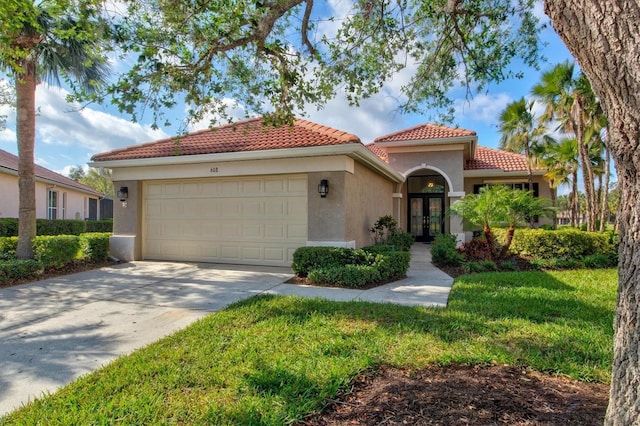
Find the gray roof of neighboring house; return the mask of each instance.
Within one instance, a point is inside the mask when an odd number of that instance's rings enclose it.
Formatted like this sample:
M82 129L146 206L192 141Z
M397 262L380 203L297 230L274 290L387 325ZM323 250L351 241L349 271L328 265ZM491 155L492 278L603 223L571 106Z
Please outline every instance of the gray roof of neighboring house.
M35 175L37 180L43 181L92 195L103 197L105 195L86 185L84 185L69 178L40 166L36 164L35 167ZM18 172L18 157L6 151L0 149L0 172L6 172L17 176Z

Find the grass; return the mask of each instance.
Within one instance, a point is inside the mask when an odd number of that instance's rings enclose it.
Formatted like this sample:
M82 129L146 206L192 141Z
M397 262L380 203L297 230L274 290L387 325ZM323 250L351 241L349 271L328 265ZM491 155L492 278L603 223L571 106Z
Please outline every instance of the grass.
M158 342L117 360L97 372L83 377L54 394L38 400L0 420L0 424L219 424L253 424L276 425L295 422L321 409L328 399L347 391L353 378L365 371L372 371L382 365L416 368L432 363L506 364L524 366L585 381L608 382L612 360L612 333L617 273L611 269L551 272L487 273L461 277L456 280L447 310L364 303L342 303L311 299L272 297L253 298L234 305Z

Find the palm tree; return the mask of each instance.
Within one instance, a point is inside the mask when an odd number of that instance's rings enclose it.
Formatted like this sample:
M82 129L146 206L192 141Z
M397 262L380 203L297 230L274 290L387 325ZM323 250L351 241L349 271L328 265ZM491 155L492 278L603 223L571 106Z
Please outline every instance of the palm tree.
M593 173L589 156L589 132L588 128L595 119L595 113L598 109L597 102L587 78L581 72L576 78L574 64L567 61L556 66L542 75L541 82L533 87L532 94L544 102L546 106L545 112L540 119L548 123L559 119L558 129L566 133L573 133L578 142L578 150L585 190L587 214L587 229L591 231L595 230L597 211Z
M2 46L0 53L0 65L11 74L15 81L16 105L17 110L16 127L19 161L19 236L17 252L18 259L31 258L33 254L32 241L36 232L36 212L34 162L35 130L36 111L35 104L36 85L42 80L59 85L61 74L75 88L80 88L90 92L94 91L106 78L108 70L103 57L99 56L102 49L99 39L99 21L92 18L97 11L95 6L85 5L77 9L83 13L76 16L71 12L56 9L48 10L45 3L31 4L32 8L24 12L25 19L11 27L12 31L4 35L4 39L10 39L10 46Z
M533 175L532 170L533 154L533 147L539 142L542 135L546 132L546 128L541 125L536 125L536 121L532 111L533 107L533 102L527 102L524 97L519 100L508 104L499 116L500 126L499 128L502 135L500 142L500 149L524 154L527 158L527 168L529 189L533 189Z
M565 184L571 185L571 195L569 199L570 222L571 226L576 226L577 207L575 203L577 199L578 187L578 173L579 169L578 148L577 142L575 138L564 138L558 141L549 138L545 138L545 144L537 147L539 162L547 171L544 176L551 186L555 188ZM553 207L557 207L553 199ZM554 228L555 226L555 215L554 217Z
M537 215L546 215L550 209L545 205L546 200L534 197L532 191L527 191L512 189L504 185L492 185L480 188L478 194L468 194L462 199L451 205L450 211L461 217L467 223L473 226L481 226L488 246L494 260L500 260L507 254L514 235L516 226L530 217ZM498 250L496 240L491 227L499 224L506 224L508 228L507 237L504 245Z

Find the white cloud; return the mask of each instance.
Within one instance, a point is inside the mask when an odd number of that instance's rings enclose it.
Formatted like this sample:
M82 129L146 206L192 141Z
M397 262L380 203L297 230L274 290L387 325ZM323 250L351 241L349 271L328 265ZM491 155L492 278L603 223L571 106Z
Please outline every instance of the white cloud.
M510 95L506 93L497 93L493 94L479 94L468 100L461 99L455 100L456 119L468 119L481 122L488 125L495 124L501 111L504 109L507 104L513 101Z
M73 110L74 106L67 103L65 98L68 93L62 89L48 87L43 85L37 88L36 97L39 114L36 120L36 126L37 138L45 144L82 147L96 153L110 150L138 143L162 138L168 136L161 130L154 130L147 126L131 122L104 112L89 108L85 108L80 111Z
M212 122L218 125L227 123L218 113L207 113L200 121L189 123L187 131L195 131L204 129L209 127ZM226 113L232 121L238 121L246 118L246 109L231 98L225 98L221 101L226 107ZM188 107L185 107L185 115L188 115Z

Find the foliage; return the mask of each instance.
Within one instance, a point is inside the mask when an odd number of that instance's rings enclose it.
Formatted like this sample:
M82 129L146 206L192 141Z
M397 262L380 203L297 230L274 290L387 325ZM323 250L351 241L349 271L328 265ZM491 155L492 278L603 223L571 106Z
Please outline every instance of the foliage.
M59 235L55 236L37 236L33 241L35 259L41 263L45 267L54 267L59 268L77 258L80 252L80 237L73 235Z
M29 259L21 260L15 259L1 260L0 258L0 284L5 284L15 280L26 278L32 278L42 273L42 264L34 259Z
M9 259L16 259L16 253L18 241L18 237L0 237L0 254L2 258Z
M344 248L326 247L301 247L295 251L293 257L294 261L292 268L295 274L300 277L307 277L311 282L321 284L331 284L355 288L374 283L395 279L406 276L411 257L410 252L382 250L376 247L389 247L387 246L370 246L364 249L356 250Z
M37 229L37 235L79 235L86 232L112 232L113 228L113 223L112 219L95 221L86 221L70 219L59 219L55 220L41 219L36 219ZM17 236L18 232L18 219L12 218L4 218L0 220L0 237L7 236Z
M85 221L81 220L67 219L58 219L54 220L44 219L37 219L36 223L37 225L37 235L79 235L85 231Z
M83 176L79 178L79 182L92 188L104 194L108 198L115 199L115 191L112 179L112 173L110 169L104 169L100 170L93 168L89 168L88 172Z
M431 244L431 252L432 262L438 265L445 266L458 266L463 262L464 258L456 249L456 237L450 234L438 234Z
M418 64L416 74L401 89L406 100L402 107L406 112L440 106L448 116L453 103L448 89L462 81L469 91L481 91L490 83L521 76L507 67L517 57L535 68L540 58L537 36L540 26L533 10L533 0L522 0L516 5L507 0L439 5L413 0L397 3L382 1L352 3L344 15L326 16L326 11L310 2L287 0L274 4L266 2L220 4L216 2L164 2L129 0L122 3L124 13L112 17L114 42L134 65L110 86L109 92L118 108L138 120L145 109L152 112L155 124L162 124L163 112L182 102L189 106L188 114L193 119L211 118L212 122L229 118L229 110L240 104L247 115L266 115L270 124L286 123L310 105L321 105L334 96L337 88L341 88L353 105L379 91L385 81L410 64Z
M404 232L398 228L397 222L390 214L379 218L372 227L370 231L373 235L374 244L378 245L381 244L394 246L396 249L404 251L409 251L412 244L414 243L415 239L411 234Z
M110 233L101 233L95 232L93 233L84 233L79 236L80 246L82 256L96 262L102 262L108 259L109 251Z
M94 373L82 377L55 393L43 396L3 418L6 425L38 424L45 418L49 424L113 424L125 421L130 424L298 424L326 406L326 401L348 392L357 377L388 365L409 371L433 364L506 364L588 381L608 382L611 376L614 310L617 275L615 269L590 271L495 273L476 274L458 278L452 290L447 310L360 302L334 302L325 300L267 296L252 298L232 305L146 347L121 357Z
M617 252L617 247L609 235L602 233L586 232L570 228L553 231L548 231L540 229L522 229L515 235L511 248L512 252L527 256L531 256L542 259L563 258L572 259L579 261L582 257L597 254L603 254L609 256ZM505 238L506 230L494 230L499 239Z
M496 263L491 260L484 260L480 261L466 261L462 263L463 271L467 274L474 273L491 272L499 270Z
M466 242L461 246L459 251L462 253L466 261L484 261L493 259L493 253L495 252L495 248L490 247L485 238L475 238L471 240Z

